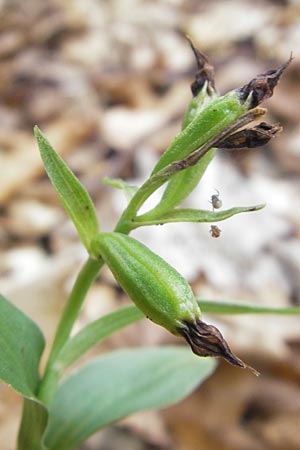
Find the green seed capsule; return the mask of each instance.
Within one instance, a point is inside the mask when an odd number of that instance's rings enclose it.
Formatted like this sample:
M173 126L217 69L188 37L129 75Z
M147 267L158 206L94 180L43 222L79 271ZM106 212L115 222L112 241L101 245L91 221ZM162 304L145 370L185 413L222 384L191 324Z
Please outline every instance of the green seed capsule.
M192 104L188 112L185 120L186 124L189 123L176 137L172 143L159 160L151 174L155 174L172 162L181 160L194 151L235 121L250 109L254 108L266 99L272 96L274 88L278 82L282 74L292 60L292 56L287 62L276 69L269 71L264 74L259 75L241 88L229 92L223 96L215 99L208 104L199 114ZM193 116L194 118L190 123L189 121Z
M231 363L240 367L253 369L247 365L232 353L227 343L217 328L202 321L200 309L189 285L183 277L169 264L138 241L121 233L111 232L113 233L100 233L92 242L92 254L97 258L103 258L120 285L140 310L152 321L164 327L174 334L183 336L191 347L193 352L199 356L221 356Z
M102 257L107 264L117 281L131 299L150 320L166 328L173 334L179 334L178 329L182 328L185 321L195 323L196 318L201 318L201 312L188 283L173 267L138 241L120 233L100 233L93 243L93 253Z
M240 98L240 94L237 90L233 90L222 97L217 98L210 102L201 110L201 114L196 114L194 119L178 134L169 147L159 160L152 173L153 174L157 172L173 162L184 158L196 149L200 147L210 139L236 120L248 110L250 99L242 102Z
M158 206L155 210L155 213L163 214L165 212L181 204L183 201L192 191L196 187L213 157L215 153L216 149L211 149L197 164L180 173L177 174L171 178L165 190L162 198ZM197 115L202 113L206 106L216 98L217 98L217 94L213 87L213 80L206 80L198 93L191 101L185 114L182 125L182 131L195 119Z

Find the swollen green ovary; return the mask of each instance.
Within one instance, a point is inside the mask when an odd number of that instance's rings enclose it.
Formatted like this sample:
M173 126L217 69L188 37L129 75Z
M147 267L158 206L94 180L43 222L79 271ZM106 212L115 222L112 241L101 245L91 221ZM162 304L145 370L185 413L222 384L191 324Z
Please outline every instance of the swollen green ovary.
M132 238L116 233L105 233L101 234L96 246L118 282L131 299L141 310L146 316L154 322L166 328L173 333L177 333L177 329L183 321L194 322L196 318L200 318L201 313L192 291L189 285L183 277L171 266L165 261L142 244Z
M174 141L162 156L155 167L152 173L154 174L172 162L185 158L189 154L198 148L243 114L247 109L247 104L241 105L238 95L233 91L226 95L211 102L182 132L178 134Z
M130 270L136 283L124 283L124 280L118 280L128 295L132 300L150 320L166 328L172 333L177 334L177 328L181 326L183 321L193 322L197 318L201 318L201 313L189 285L182 283L181 278L179 280L177 273L168 273L167 282L165 277L164 270L157 260L152 266L140 264L135 260ZM118 277L116 272L116 278Z

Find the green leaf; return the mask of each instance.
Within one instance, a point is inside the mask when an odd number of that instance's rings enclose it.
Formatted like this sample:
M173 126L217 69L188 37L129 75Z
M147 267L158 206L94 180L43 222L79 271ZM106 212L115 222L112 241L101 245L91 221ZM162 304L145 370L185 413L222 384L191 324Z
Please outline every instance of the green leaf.
M18 392L24 396L30 398L34 398L37 389L39 378L38 373L39 363L44 347L44 338L41 331L33 321L0 294L0 378Z
M39 148L44 165L49 178L59 196L62 203L67 213L73 222L81 240L87 249L89 249L89 245L94 236L98 233L99 227L94 205L89 195L77 178L55 151L47 140L43 135L37 126L34 127L34 132L38 142Z
M259 314L292 315L300 315L300 307L294 307L280 308L264 306L260 306L248 304L210 300L206 300L198 299L197 301L200 307L202 312L213 314Z
M117 189L123 190L125 194L127 200L130 201L135 194L137 192L138 188L137 186L128 184L127 182L119 178L111 178L107 176L103 178L103 182L105 185L112 186Z
M153 212L154 210L140 216L135 219L135 223L139 224L138 226L152 225L168 223L175 222L196 222L200 223L215 222L221 221L229 218L237 214L248 212L258 211L266 206L262 204L258 205L246 207L235 207L227 210L217 211L219 212L204 210L200 210L188 208L180 208L169 211L159 217L155 213L155 218Z
M102 341L117 331L132 323L145 317L143 313L139 309L134 306L127 306L129 307L124 307L110 313L94 321L89 324L68 341L61 351L57 359L57 365L61 371L69 366L87 351L95 345Z
M0 294L0 378L17 392L24 396L24 406L18 439L18 450L48 450L40 443L45 430L48 414L47 409L35 397L38 388L39 380L39 376L38 372L40 359L45 346L43 334L35 323L21 311L2 296Z
M164 407L175 403L181 400L190 393L213 372L217 364L213 359L196 357L189 349L183 347L164 347L159 348L144 348L116 351L107 354L88 363L64 381L56 392L50 411L50 418L45 437L45 443L50 450L68 450L77 446L85 439L96 431L128 415L141 410Z
M17 450L48 450L43 443L43 437L47 423L48 417L48 412L45 406L38 402L34 400L24 398L23 414L18 437L18 443Z

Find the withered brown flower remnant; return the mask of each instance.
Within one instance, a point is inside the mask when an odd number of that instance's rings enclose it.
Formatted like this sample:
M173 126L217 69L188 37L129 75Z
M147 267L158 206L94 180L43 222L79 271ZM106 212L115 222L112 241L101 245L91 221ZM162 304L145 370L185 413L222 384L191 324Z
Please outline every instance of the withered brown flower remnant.
M247 84L240 88L240 99L245 102L251 92L251 99L249 109L253 108L257 106L265 100L269 98L273 95L273 91L285 69L288 67L293 58L291 55L288 61L277 68L276 69L272 69L263 74L258 75Z
M264 145L268 143L270 139L276 137L276 135L282 131L282 127L278 124L272 125L265 122L261 122L260 124L252 128L246 128L231 135L219 143L219 148L230 149L247 148L251 148L258 147Z
M191 90L194 98L196 97L203 87L206 81L208 82L207 87L208 90L211 89L215 90L214 79L214 68L209 62L207 56L195 47L190 37L186 35L185 37L189 42L196 59L197 67L197 71L195 75L195 79L191 85Z
M260 373L250 366L246 364L233 353L219 330L214 326L206 323L199 319L196 319L195 323L185 322L186 327L179 330L180 334L184 337L191 347L192 350L196 355L201 356L222 357L231 364L242 368L251 370L257 377Z
M248 109L251 110L273 95L273 91L285 69L286 69L293 59L291 55L288 61L275 69L270 70L263 74L258 75L247 84L237 90L240 96L241 101L244 102L250 97L250 101ZM266 144L272 138L282 131L282 127L278 124L272 125L262 121L260 124L252 128L246 128L236 132L218 143L219 148L229 149L250 148L258 147Z

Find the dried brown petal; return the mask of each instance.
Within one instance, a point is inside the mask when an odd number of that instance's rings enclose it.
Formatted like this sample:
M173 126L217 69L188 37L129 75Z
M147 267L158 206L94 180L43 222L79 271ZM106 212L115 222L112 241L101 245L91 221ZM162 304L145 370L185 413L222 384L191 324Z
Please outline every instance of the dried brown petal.
M280 132L282 131L282 127L279 125L271 125L263 122L253 128L249 129L244 129L231 135L223 141L218 144L220 148L230 149L247 148L252 148L264 145L269 142L270 139L274 137Z
M257 106L263 101L272 96L274 88L277 84L281 76L284 71L288 66L292 60L292 56L290 56L289 60L285 63L280 66L276 69L269 70L269 71L263 74L258 75L247 84L243 86L240 90L240 97L243 102L247 99L250 93L252 94L249 109L253 108Z
M197 65L197 71L195 75L195 81L191 85L191 90L194 97L196 97L203 87L206 81L208 81L208 94L210 93L209 90L215 90L214 81L214 70L213 66L209 64L208 60L205 54L199 51L194 45L192 41L188 35L186 38L189 42L196 59Z
M255 369L247 365L233 353L219 330L215 326L207 324L199 319L196 319L196 323L184 322L185 327L177 331L186 339L195 354L199 356L204 356L221 357L223 358L233 365L238 366L244 369L249 369L257 376L260 374Z

